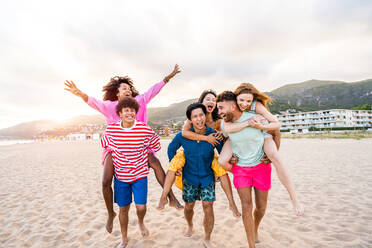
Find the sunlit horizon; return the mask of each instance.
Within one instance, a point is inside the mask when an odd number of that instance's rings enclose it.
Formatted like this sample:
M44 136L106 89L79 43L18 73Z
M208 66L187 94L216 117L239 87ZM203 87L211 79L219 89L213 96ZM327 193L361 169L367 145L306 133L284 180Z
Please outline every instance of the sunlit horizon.
M86 3L73 1L55 2L37 0L32 2L18 0L3 2L0 18L5 25L0 26L1 41L0 52L1 56L0 128L5 128L25 122L42 119L62 120L81 115L92 115L98 113L90 108L80 99L64 90L64 80L73 80L81 90L91 96L102 99L102 87L115 75L131 77L137 89L142 92L161 80L172 71L174 64L179 64L181 71L150 103L148 107L165 107L171 104L198 97L203 90L212 88L218 92L236 87L240 82L252 82L260 91L270 91L287 84L298 83L313 79L352 82L372 78L372 1L275 1L252 2L248 1L238 1L233 4L221 1L190 1L180 3L168 0L160 2L90 1L88 12Z

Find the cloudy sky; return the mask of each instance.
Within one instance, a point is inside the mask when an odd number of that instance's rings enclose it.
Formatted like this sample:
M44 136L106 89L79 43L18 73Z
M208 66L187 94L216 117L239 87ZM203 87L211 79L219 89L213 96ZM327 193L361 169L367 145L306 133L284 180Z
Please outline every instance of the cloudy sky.
M136 87L142 92L168 74L177 62L183 72L173 79L152 102L150 106L166 106L172 103L196 97L205 89L212 88L218 91L232 89L241 82L253 82L261 91L269 91L289 83L296 83L312 79L355 81L372 78L372 1L344 1L340 0L298 1L272 0L254 1L136 1L2 1L0 8L0 129L22 122L41 119L63 119L82 114L96 114L82 100L63 90L64 79L72 80L87 94L98 98L102 97L101 87L114 75L129 75L134 81Z

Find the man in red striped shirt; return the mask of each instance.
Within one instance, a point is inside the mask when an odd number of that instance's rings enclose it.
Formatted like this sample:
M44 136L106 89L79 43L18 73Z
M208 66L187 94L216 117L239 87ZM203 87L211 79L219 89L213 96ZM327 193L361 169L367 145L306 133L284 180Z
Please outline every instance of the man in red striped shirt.
M121 117L121 121L107 126L107 128L100 142L104 148L109 147L113 150L112 155L115 173L114 186L114 201L119 205L120 209L119 217L122 235L122 243L120 247L126 247L128 242L127 232L128 224L128 214L133 194L137 212L139 226L142 236L148 236L149 232L144 224L144 217L146 213L147 193L147 176L149 172L147 164L149 152L156 152L160 150L160 142L159 138L153 130L144 123L136 120L136 116L139 106L136 100L130 97L124 97L118 104L116 108L117 114Z

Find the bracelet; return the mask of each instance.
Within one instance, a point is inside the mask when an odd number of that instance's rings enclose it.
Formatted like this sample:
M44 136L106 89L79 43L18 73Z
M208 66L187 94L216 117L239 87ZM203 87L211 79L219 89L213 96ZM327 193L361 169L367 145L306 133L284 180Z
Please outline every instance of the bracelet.
M167 77L166 77L162 80L166 83L169 82L169 78Z

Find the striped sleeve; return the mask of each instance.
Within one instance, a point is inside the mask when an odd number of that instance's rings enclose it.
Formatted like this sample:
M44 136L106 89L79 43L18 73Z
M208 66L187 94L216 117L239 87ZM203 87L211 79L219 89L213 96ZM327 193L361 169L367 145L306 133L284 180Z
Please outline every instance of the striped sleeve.
M161 149L160 140L159 136L153 131L152 130L152 135L150 139L149 146L153 151L157 152Z
M108 138L107 133L104 133L102 136L101 141L101 145L103 148L107 148L109 145L109 136Z

